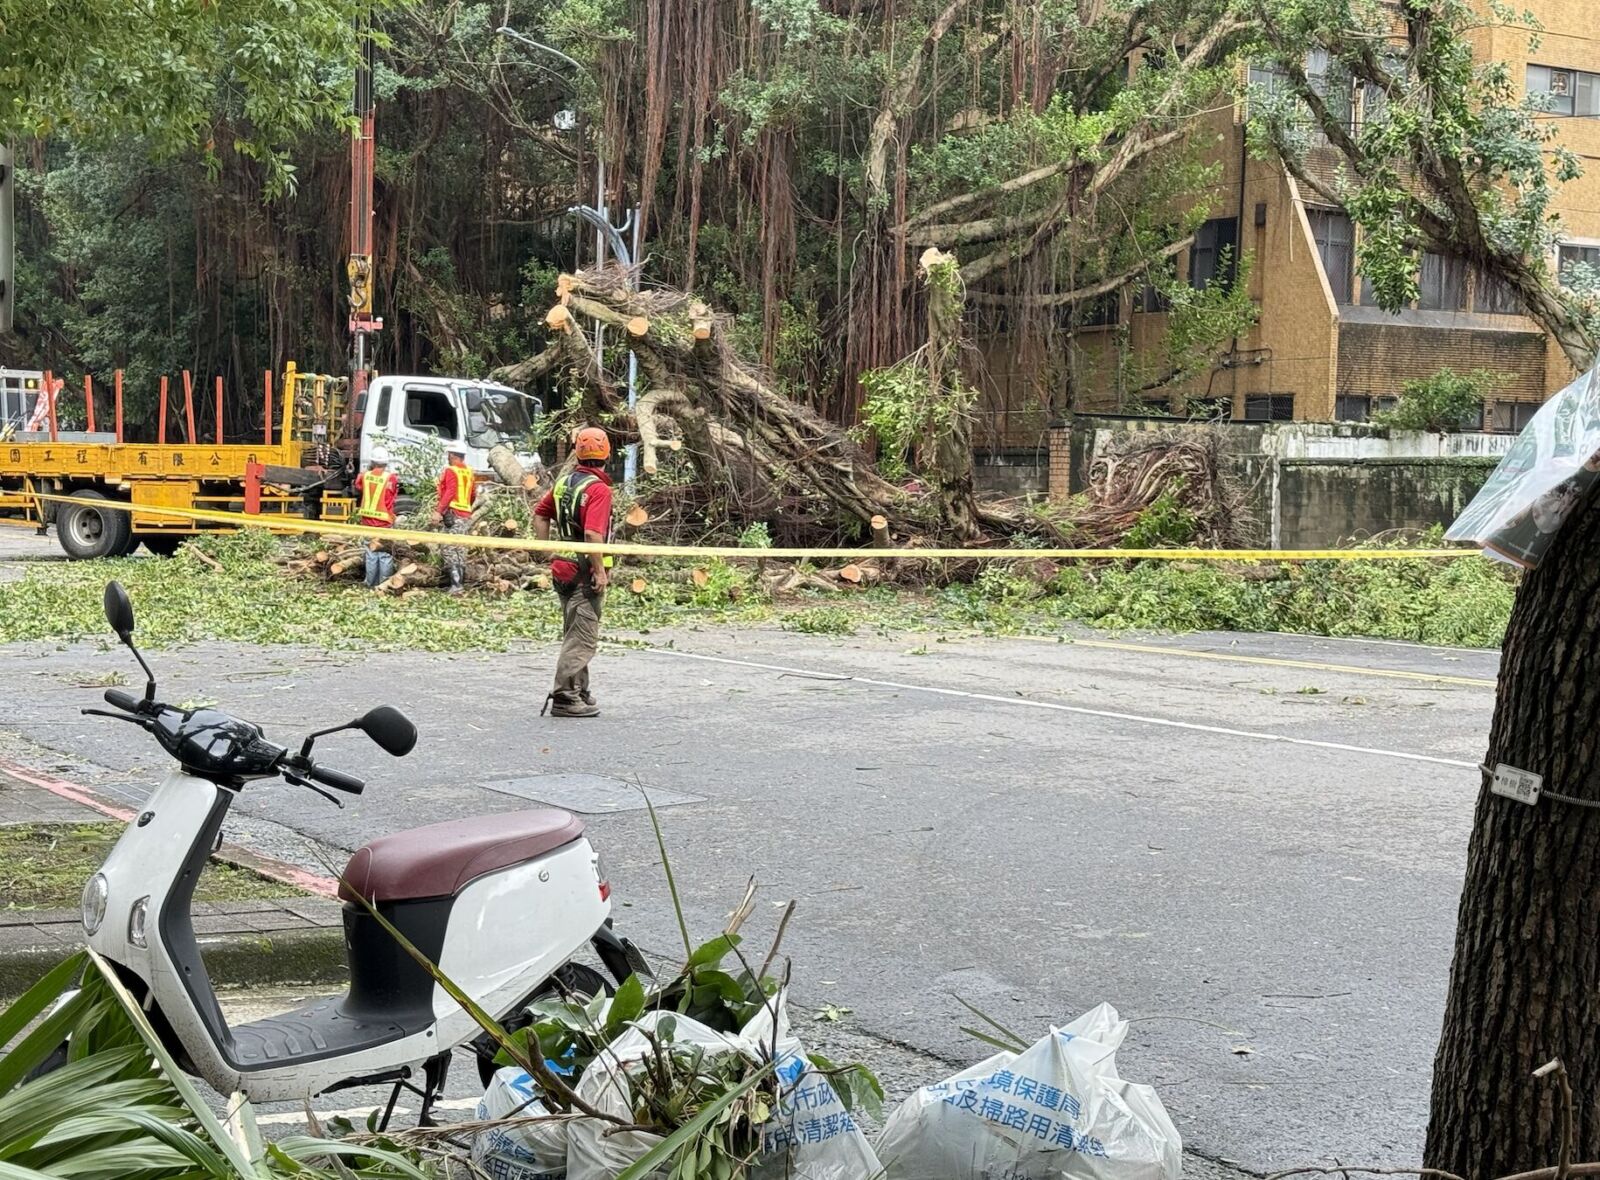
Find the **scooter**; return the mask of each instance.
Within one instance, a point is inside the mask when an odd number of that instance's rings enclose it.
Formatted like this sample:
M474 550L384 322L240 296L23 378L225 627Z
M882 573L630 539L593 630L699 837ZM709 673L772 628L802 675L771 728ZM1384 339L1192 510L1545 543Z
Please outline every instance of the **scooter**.
M231 1027L223 1015L197 944L191 913L193 893L233 802L250 783L280 777L341 805L331 791L360 795L364 781L313 761L316 739L358 729L393 757L405 756L416 745L416 727L388 705L307 736L297 752L266 740L261 727L212 708L185 709L157 702L155 677L133 641L134 611L124 588L112 581L103 596L107 621L147 676L143 699L116 688L103 694L111 708L81 711L132 723L149 733L178 764L134 818L82 894L82 920L90 946L109 962L143 1005L179 1063L223 1094L241 1091L253 1101L304 1099L353 1086L393 1083L386 1120L403 1088L421 1096L421 1120L426 1124L455 1048L476 1040L481 1072L490 1072L494 1048L471 1018L373 916L362 897L483 1009L516 1025L533 999L573 983L590 994L607 984L599 973L568 961L588 943L619 983L631 972L649 973L638 950L611 930L609 887L580 819L562 810L527 810L435 824L377 839L353 853L339 883L350 988L282 1014Z

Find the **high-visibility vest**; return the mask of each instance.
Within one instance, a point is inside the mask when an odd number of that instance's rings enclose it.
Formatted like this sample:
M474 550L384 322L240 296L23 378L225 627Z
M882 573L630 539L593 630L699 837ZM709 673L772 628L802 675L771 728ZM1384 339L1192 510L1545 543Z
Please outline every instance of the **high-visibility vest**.
M475 478L470 468L463 465L450 464L446 469L455 473L455 486L454 497L448 506L452 510L469 514L472 510Z
M395 519L395 515L383 507L384 495L392 475L369 470L360 477L361 498L358 515L364 518L384 520L392 524Z
M558 478L553 488L552 497L554 502L556 531L562 540L580 542L585 540L580 514L583 498L588 488L599 481L599 477L591 472L576 470ZM555 555L579 564L579 554L569 551ZM603 558L603 565L609 569L613 564L613 558L608 555ZM604 540L610 540L610 521L608 517Z

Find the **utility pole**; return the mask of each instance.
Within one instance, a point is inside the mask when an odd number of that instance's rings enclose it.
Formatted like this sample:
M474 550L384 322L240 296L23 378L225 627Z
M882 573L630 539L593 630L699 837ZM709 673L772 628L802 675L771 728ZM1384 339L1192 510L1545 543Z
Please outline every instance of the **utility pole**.
M351 145L350 252L347 263L349 315L349 329L354 343L350 398L346 413L346 437L353 433L354 419L369 384L368 337L382 329L382 318L373 315L373 258L375 107L372 89L374 47L369 28L363 23L360 29L361 51L355 79L354 113L360 125Z
M12 151L8 144L0 143L0 336L13 331L15 297L14 266L15 240L14 207L14 167Z

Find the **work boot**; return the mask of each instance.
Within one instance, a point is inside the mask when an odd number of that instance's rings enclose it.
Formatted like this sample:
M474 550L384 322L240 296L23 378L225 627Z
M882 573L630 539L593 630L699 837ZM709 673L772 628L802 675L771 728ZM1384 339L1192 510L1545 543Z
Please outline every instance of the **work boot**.
M451 571L449 580L450 582L447 593L452 596L457 596L463 593L464 588L461 575L457 572Z
M548 710L553 717L591 717L599 715L599 708L590 701L586 702L583 698L575 694L564 692L552 692L547 697L545 707L541 711L541 717Z
M596 700L587 687L579 690L578 695L583 704L591 706L596 705Z

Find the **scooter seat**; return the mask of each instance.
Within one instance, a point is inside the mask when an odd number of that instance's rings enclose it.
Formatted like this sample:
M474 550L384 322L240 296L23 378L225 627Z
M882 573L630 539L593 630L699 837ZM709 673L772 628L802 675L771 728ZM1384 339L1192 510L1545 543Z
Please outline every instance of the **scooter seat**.
M584 833L584 822L565 810L545 809L500 813L430 825L379 838L353 853L339 886L340 899L355 902L362 896L375 903L451 896L480 876L542 856L579 838Z

